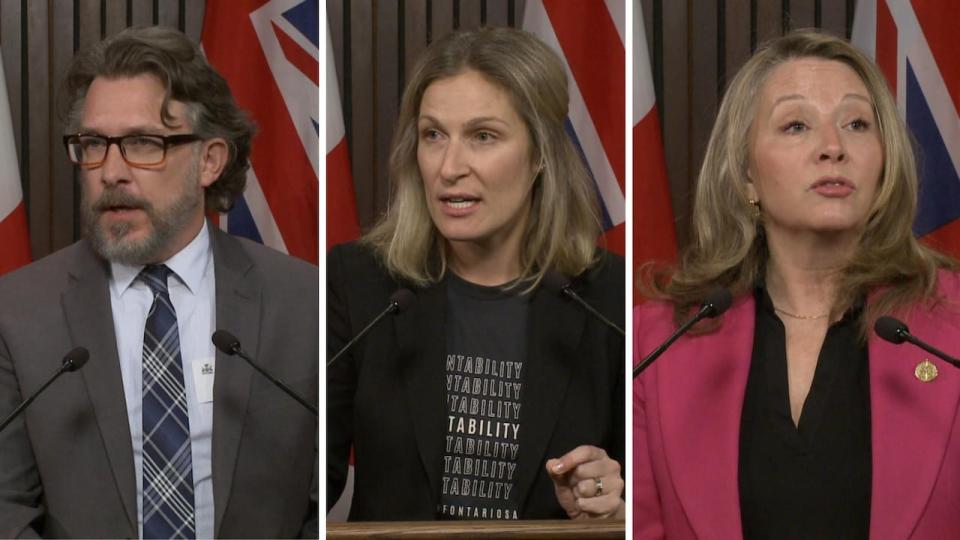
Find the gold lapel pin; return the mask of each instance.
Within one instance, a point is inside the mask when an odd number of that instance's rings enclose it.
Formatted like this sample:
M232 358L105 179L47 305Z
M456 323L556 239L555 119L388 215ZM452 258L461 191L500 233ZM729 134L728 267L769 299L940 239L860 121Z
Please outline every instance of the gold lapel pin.
M916 365L914 374L917 379L925 383L930 382L937 378L938 374L937 368L929 359L925 359Z

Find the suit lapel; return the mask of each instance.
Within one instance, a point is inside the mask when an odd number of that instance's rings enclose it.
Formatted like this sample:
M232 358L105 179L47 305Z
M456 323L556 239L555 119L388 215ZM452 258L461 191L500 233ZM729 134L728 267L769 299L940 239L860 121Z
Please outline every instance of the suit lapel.
M870 365L873 470L870 537L905 538L910 536L926 508L938 476L952 429L960 395L960 370L908 343L896 345L874 338L869 343ZM956 343L960 324L960 314L955 310L941 306L933 311L915 308L907 322L913 335L934 345ZM927 359L937 367L938 378L926 383L919 381L914 374L917 363Z
M225 510L228 504L241 436L242 427L249 401L252 371L240 358L228 356L217 350L214 396L212 455L212 467L215 508L215 535L219 534ZM214 227L210 227L214 259L216 290L216 328L229 331L239 339L245 352L256 358L258 354L260 327L261 281L239 243Z
M738 301L724 318L722 326L712 335L681 338L658 362L656 372L665 454L670 475L689 521L698 537L735 538L742 536L738 482L739 436L742 408L751 359L755 318L755 305L752 295Z
M408 410L414 425L415 436L423 466L427 474L431 493L435 497L431 502L434 509L438 503L437 497L441 483L441 467L446 414L444 377L446 286L443 282L430 288L418 290L416 300L409 309L396 315L394 326L398 348L396 371L399 375Z
M522 375L523 385L519 459L516 483L520 508L525 508L529 493L536 477L544 471L545 461L558 456L546 456L547 446L560 418L560 409L566 394L573 365L584 351L579 351L586 315L584 311L568 302L558 294L549 294L540 288L534 293L530 303L527 334L527 353Z
M90 352L90 361L80 373L92 405L116 486L133 534L137 532L136 482L128 414L125 400L110 299L108 266L93 253L87 243L78 247L76 260L69 273L70 283L60 298L73 345L85 346Z

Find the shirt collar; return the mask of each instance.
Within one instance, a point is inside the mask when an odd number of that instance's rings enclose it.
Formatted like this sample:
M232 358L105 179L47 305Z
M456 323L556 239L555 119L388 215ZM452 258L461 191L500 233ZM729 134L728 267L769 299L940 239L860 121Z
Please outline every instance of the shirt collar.
M211 256L210 237L206 220L204 220L202 228L191 242L168 260L162 262L183 282L192 294L196 291L200 285ZM145 266L141 265L132 266L116 262L110 263L112 273L111 286L117 295L122 295L132 284Z

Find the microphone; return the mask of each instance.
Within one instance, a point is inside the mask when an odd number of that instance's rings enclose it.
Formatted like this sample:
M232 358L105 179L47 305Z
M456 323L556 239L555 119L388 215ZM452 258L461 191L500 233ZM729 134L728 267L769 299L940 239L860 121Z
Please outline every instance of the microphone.
M588 303L573 290L571 280L563 274L555 270L550 269L543 275L543 284L549 290L556 293L561 293L577 302L592 315L620 335L625 337L624 330L611 321L606 318Z
M50 384L64 373L78 370L84 366L89 358L89 352L86 348L80 347L76 347L67 353L63 358L61 366L45 383L26 400L22 403L0 423L0 433L16 417L40 395Z
M238 339L228 331L221 329L217 329L212 336L212 341L216 348L222 352L230 356L239 356L247 362L248 364L282 390L305 407L316 416L318 416L318 410L286 384L280 380L274 377L261 367L248 355L244 352Z
M635 378L659 357L677 339L688 331L694 325L705 318L714 318L724 313L732 305L732 297L730 291L723 287L718 287L711 290L707 295L698 312L681 326L663 343L646 357L634 368L633 377Z
M960 368L960 360L957 359L931 346L920 340L911 334L906 324L895 318L888 316L883 316L878 318L874 326L874 330L877 335L888 342L895 344L901 344L905 342L909 342L934 355L946 361L956 367Z
M363 337L387 315L391 313L400 313L409 307L415 299L414 293L410 290L406 288L399 288L390 295L388 305L368 324L345 345L329 360L326 367L328 368L341 356L349 350Z

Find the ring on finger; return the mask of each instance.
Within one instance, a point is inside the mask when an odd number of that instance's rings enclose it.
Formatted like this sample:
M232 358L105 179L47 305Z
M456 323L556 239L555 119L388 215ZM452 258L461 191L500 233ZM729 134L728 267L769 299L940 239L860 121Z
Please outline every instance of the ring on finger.
M603 490L603 481L601 477L595 477L594 482L595 480L595 495L593 496L599 496L602 494Z

